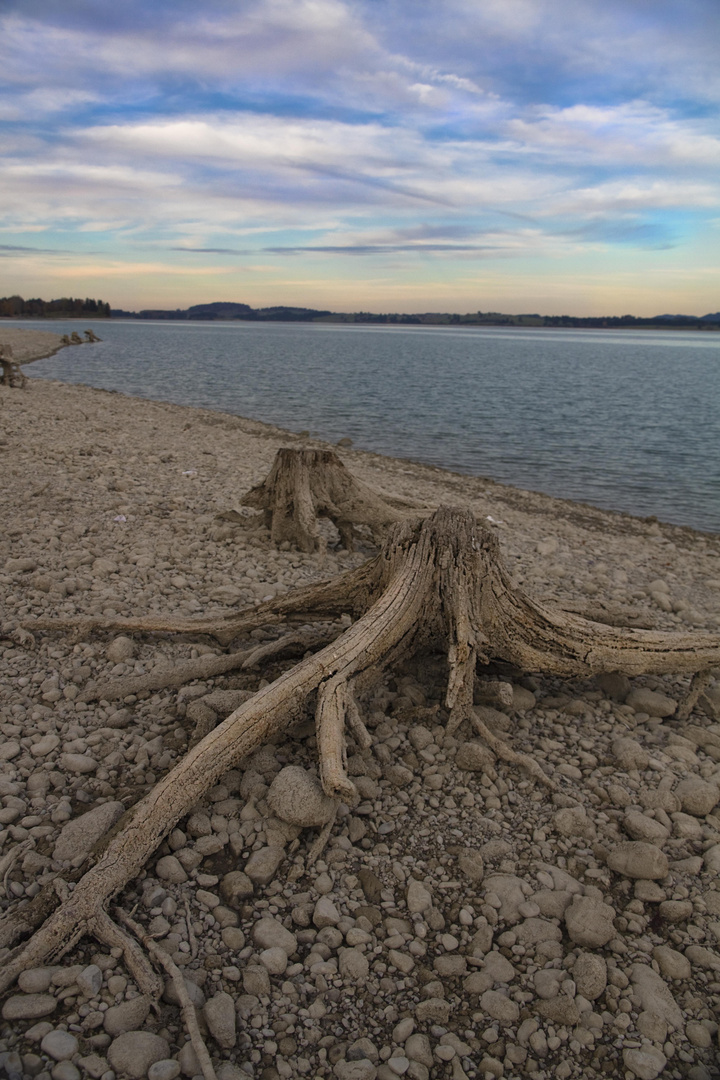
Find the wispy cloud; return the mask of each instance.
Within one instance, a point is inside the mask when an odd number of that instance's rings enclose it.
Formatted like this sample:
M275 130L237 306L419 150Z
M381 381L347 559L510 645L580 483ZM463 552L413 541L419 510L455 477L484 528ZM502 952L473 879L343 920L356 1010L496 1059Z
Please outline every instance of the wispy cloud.
M0 129L5 156L0 164L0 231L8 241L0 255L33 268L73 258L118 282L123 266L153 265L169 280L225 280L242 267L327 266L321 289L334 279L330 267L357 267L405 297L420 273L440 286L468 289L467 266L474 261L556 273L560 264L590 276L648 251L685 264L693 251L703 282L711 255L707 242L720 202L720 72L716 57L720 10L715 0L503 0L389 0L381 6L372 0L213 0L200 7L185 0L110 5L104 0L5 0L0 17ZM329 306L328 296L307 295L311 306ZM222 296L178 295L177 304ZM172 254L182 265L156 261L159 251ZM32 247L31 238L42 231L47 248ZM102 236L103 257L86 248ZM214 266L200 267L198 256L211 257Z

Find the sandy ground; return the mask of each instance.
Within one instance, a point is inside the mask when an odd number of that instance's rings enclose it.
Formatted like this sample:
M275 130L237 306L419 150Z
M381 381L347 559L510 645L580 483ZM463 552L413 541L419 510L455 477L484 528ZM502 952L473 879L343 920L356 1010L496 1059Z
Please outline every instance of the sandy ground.
M449 738L428 711L442 696L435 668L390 679L365 706L374 741L371 753L350 755L363 804L342 810L324 857L309 871L304 862L316 832L277 820L267 802L268 788L289 761L315 769L313 732L302 728L235 770L182 822L122 899L186 971L221 1079L336 1076L342 1080L453 1077L718 1077L716 1012L720 1001L720 810L720 728L707 705L682 726L667 716L687 688L687 678L640 678L625 686L549 679L530 673L514 687L514 706L487 718L559 782L563 793L549 797L518 771L492 761L464 732ZM370 553L330 549L323 557L273 550L264 530L219 518L267 473L279 446L320 445L251 420L33 379L25 390L0 387L0 680L0 857L26 844L6 879L5 908L18 909L94 842L115 811L133 803L183 755L192 729L192 704L222 688L257 690L259 676L221 678L97 705L77 701L87 681L151 670L157 661L219 652L214 641L38 634L35 646L18 644L16 627L39 615L207 614L245 606L355 566ZM551 498L407 462L342 448L345 465L378 491L423 502L467 506L495 530L515 581L534 595L641 626L716 632L720 626L720 538ZM119 958L84 939L55 967L30 971L3 1004L0 1050L6 1070L47 1080L132 1076L161 1080L198 1073L171 992L155 1016ZM608 868L612 852L628 841L650 845L663 871L640 877ZM53 352L56 335L0 328L19 360ZM271 849L282 854L268 881L251 870ZM249 892L235 888L247 869ZM269 954L281 940L286 959Z

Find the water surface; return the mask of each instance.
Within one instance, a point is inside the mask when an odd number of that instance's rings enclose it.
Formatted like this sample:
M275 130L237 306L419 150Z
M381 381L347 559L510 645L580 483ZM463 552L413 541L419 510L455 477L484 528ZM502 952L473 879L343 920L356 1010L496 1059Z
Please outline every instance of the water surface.
M23 320L11 324L63 332L91 327L104 339L99 345L65 350L26 369L28 374L115 390L142 397L212 408L265 421L296 432L305 429L331 442L349 436L357 447L412 459L546 493L720 533L720 333L330 325L326 324L180 323L127 321L67 322Z

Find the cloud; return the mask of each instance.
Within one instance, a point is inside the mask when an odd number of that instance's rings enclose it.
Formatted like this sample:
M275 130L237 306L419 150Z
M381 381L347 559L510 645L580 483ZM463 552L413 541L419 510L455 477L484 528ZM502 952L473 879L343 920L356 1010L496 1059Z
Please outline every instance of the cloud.
M201 7L186 0L129 1L111 8L105 0L5 0L0 16L1 132L0 229L8 243L2 254L20 259L34 232L43 231L47 256L77 249L85 259L88 236L103 236L104 267L155 264L158 251L171 252L179 264L217 262L222 275L243 263L388 268L401 277L408 267L444 267L479 260L604 259L613 249L683 251L713 229L718 207L720 144L714 117L720 98L720 73L715 56L720 5L708 0L512 0L248 0L208 0Z

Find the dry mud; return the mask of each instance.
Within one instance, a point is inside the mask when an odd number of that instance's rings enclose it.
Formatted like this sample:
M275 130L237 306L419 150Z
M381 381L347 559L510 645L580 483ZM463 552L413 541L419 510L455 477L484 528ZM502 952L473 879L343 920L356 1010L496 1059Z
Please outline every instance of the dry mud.
M350 768L363 802L341 811L323 857L309 870L305 859L318 831L284 819L277 777L288 764L302 766L312 789L316 758L312 723L302 724L229 774L176 828L121 899L184 970L220 1080L332 1077L344 1080L591 1077L718 1077L718 1005L720 1001L720 727L710 714L720 701L720 682L684 725L671 714L689 684L686 677L564 682L530 673L516 682L512 709L484 711L488 724L538 761L562 788L553 796L460 733L448 738L443 729L441 665L389 676L364 708L374 745L364 756L351 751ZM226 688L254 690L283 666L96 705L78 702L87 681L149 670L157 663L220 650L213 640L38 634L35 646L17 644L16 626L38 615L218 614L341 572L369 555L329 549L323 557L273 550L263 529L217 519L266 474L280 445L318 445L248 419L33 379L25 390L0 387L0 516L0 858L24 845L2 884L2 909L17 909L85 853L116 817L167 772L186 750L198 701ZM582 506L406 462L342 448L347 467L379 491L423 501L468 506L497 533L516 582L535 595L590 610L601 603L629 624L716 631L720 625L720 538ZM55 967L27 971L1 1004L0 1065L7 1075L53 1080L193 1077L199 1070L170 990L155 1013L131 981L119 957L85 938ZM54 346L40 334L23 355ZM270 627L252 634L260 642L280 633ZM207 703L224 716L218 695Z

